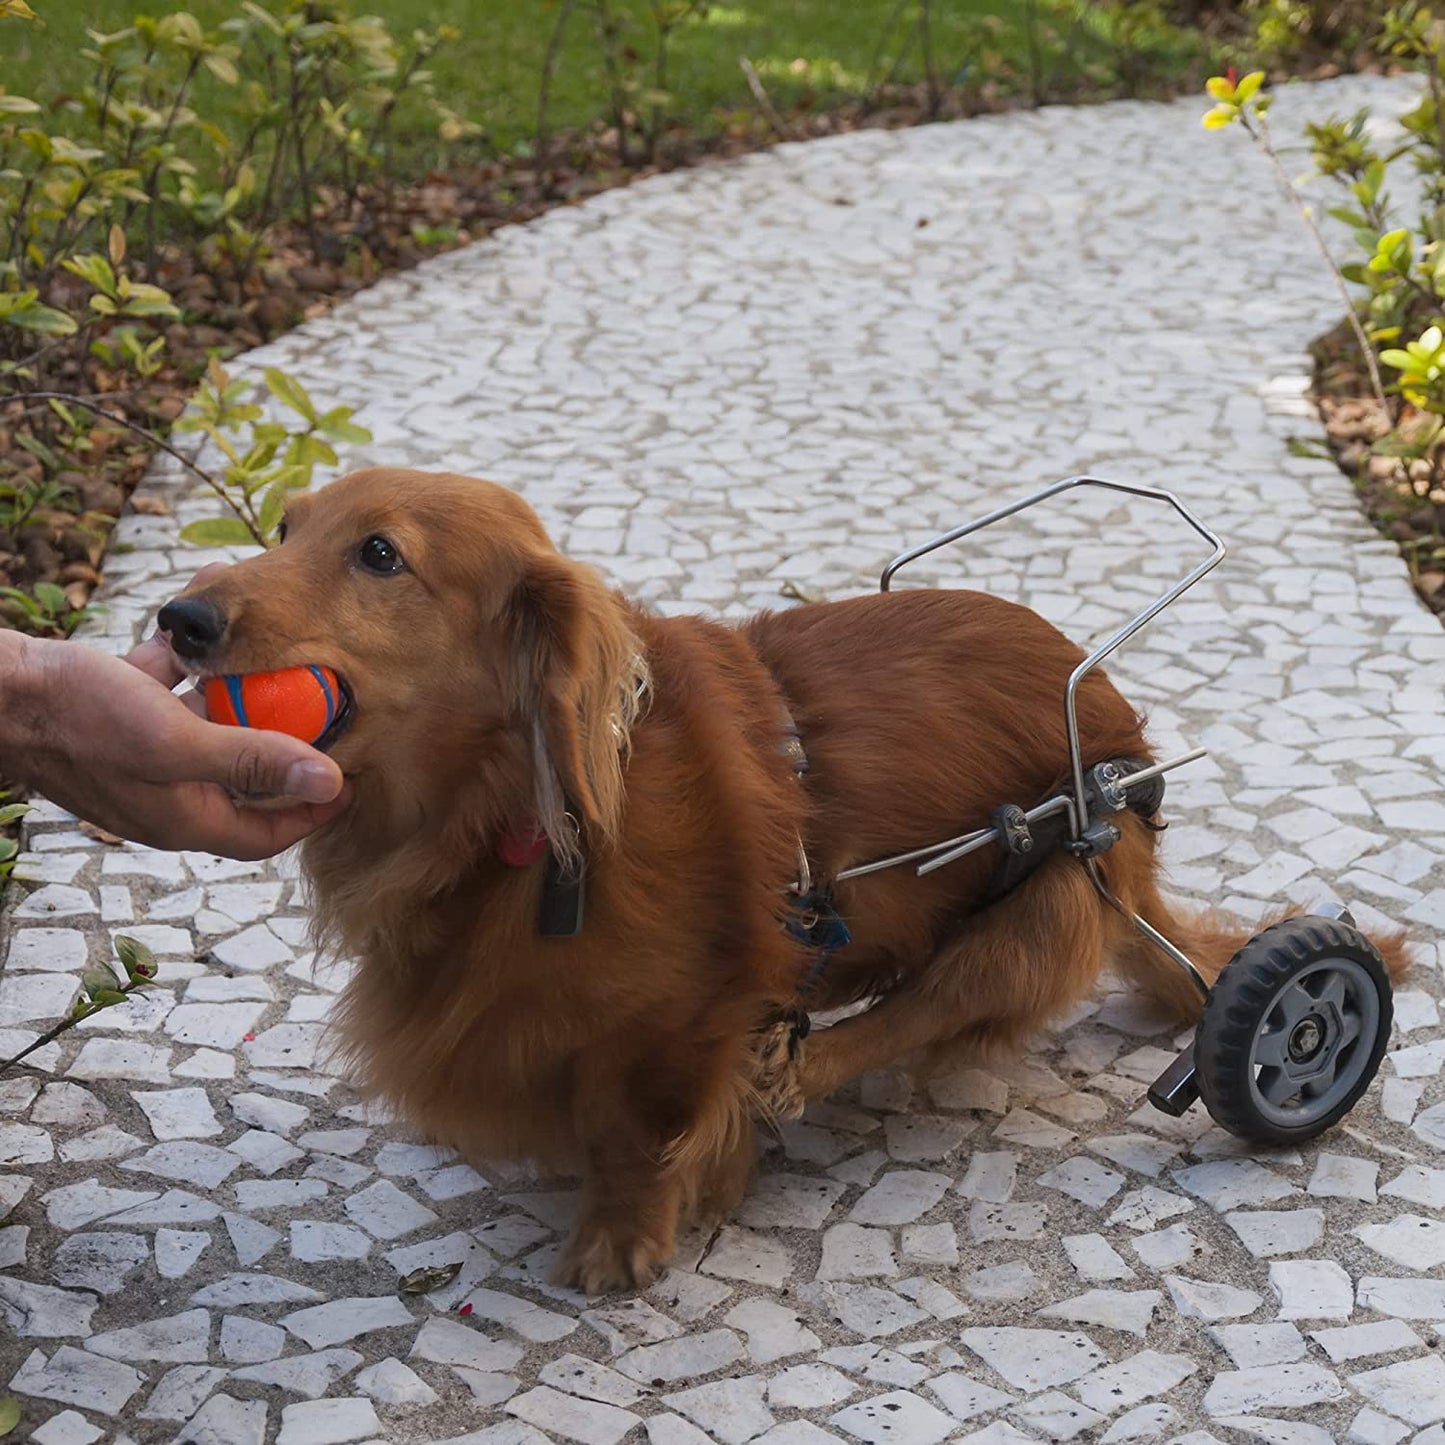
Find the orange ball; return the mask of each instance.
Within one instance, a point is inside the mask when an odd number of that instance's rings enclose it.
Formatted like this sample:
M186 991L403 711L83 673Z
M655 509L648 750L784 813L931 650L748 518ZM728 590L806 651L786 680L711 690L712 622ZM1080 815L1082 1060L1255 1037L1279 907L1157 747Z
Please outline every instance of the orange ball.
M277 671L227 675L208 679L203 687L208 716L216 723L283 732L312 744L322 737L335 719L342 705L342 693L336 674L327 667L311 665L293 667Z

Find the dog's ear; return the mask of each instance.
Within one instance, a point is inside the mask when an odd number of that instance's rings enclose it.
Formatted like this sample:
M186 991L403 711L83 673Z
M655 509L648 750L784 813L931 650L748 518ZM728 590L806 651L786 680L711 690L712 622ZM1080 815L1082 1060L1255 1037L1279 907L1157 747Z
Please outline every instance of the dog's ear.
M639 649L624 605L593 569L552 553L530 557L509 601L513 644L513 674L518 708L532 723L535 767L535 806L538 819L561 856L575 860L579 841L577 829L567 818L571 811L589 838L606 841L617 834L623 802L622 765L643 679Z

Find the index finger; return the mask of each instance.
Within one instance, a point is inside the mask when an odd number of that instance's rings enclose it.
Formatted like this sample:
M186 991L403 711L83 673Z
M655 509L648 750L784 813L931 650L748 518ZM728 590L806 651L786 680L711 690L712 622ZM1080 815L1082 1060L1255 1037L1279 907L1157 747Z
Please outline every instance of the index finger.
M125 656L124 661L172 690L186 677L187 672L161 633L157 632L136 646Z
M187 672L169 645L164 634L157 630L125 656L125 661L172 690L186 677ZM185 586L189 588L226 569L227 564L216 562L202 567Z

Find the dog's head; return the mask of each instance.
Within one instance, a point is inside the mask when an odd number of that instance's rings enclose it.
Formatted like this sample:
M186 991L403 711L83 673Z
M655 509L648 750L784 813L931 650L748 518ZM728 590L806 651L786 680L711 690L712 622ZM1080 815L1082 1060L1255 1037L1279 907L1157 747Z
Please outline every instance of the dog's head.
M342 713L323 743L356 786L358 806L382 826L417 832L469 814L473 827L490 830L527 811L565 852L574 831L567 812L593 837L613 834L621 807L621 757L641 681L641 664L626 607L591 569L560 556L527 503L499 485L455 475L375 468L353 474L315 493L297 495L288 508L280 547L202 578L162 609L158 623L187 668L201 677L319 664L335 670L344 694Z

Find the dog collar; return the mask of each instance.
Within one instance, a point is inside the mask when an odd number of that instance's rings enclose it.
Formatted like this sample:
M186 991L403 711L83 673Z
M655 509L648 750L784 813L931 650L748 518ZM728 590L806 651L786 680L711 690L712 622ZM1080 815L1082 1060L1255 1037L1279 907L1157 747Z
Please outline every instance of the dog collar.
M565 870L551 847L548 836L535 816L523 816L510 823L498 839L495 856L504 866L517 869L529 867L545 856L547 860L539 907L538 932L544 938L574 937L581 931L585 881L585 864L580 860L573 870Z
M529 866L537 861L549 851L550 842L536 817L525 816L513 821L503 832L497 844L496 853L500 861L508 867L520 868Z

